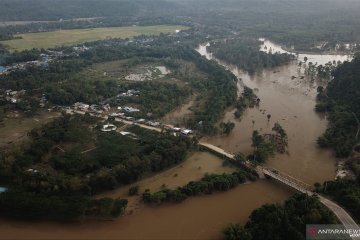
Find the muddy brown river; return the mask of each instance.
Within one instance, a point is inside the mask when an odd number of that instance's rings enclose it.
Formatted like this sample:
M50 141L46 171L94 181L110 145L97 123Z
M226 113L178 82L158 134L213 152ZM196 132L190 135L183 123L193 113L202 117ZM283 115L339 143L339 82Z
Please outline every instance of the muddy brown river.
M313 81L304 75L304 69L299 67L297 60L287 65L263 71L253 76L243 72L235 66L219 61L218 62L234 73L241 81L238 82L239 92L241 92L244 84L253 89L261 100L259 107L246 110L240 121L234 118L234 109L229 109L221 121L231 121L236 124L234 129L229 136L218 136L207 138L206 141L234 153L240 152L247 154L252 153L251 138L253 130L257 130L261 133L266 133L270 132L275 122L279 122L288 134L289 141L288 154L278 154L267 162L266 165L277 169L303 181L311 185L316 182L321 182L334 178L336 169L336 159L331 151L317 148L316 139L325 131L327 125L327 121L324 115L317 114L314 110L317 86L324 85L324 82L318 81ZM323 64L333 60L342 62L351 58L349 56L339 55L322 55L300 54L298 59L302 61L305 56L314 63ZM279 46L269 41L265 40L260 49L275 52L287 52ZM206 45L201 45L197 50L201 54L209 59L213 59L213 55L206 50ZM266 118L269 113L271 116L270 121Z
M261 180L254 183L241 185L230 191L201 197L193 197L180 204L172 204L153 207L145 206L139 211L110 222L92 222L65 224L42 222L28 222L0 220L0 239L220 239L222 227L231 222L245 223L250 213L255 209L266 203L280 203L292 195L294 191L272 180ZM241 81L237 82L240 93L244 84L254 89L261 100L260 107L245 111L241 121L234 119L232 108L227 111L222 121L230 120L236 123L236 127L229 136L217 136L206 139L210 143L219 146L231 152L242 152L247 154L251 152L251 135L254 128L264 133L270 131L275 122L279 122L285 129L289 137L289 153L282 155L278 154L267 162L268 166L276 168L310 184L334 178L335 174L336 160L331 152L317 148L316 139L324 132L327 122L326 118L314 112L316 88L319 83L299 78L303 74L299 70L296 62L279 68L263 71L260 75L250 76L235 67L220 62L233 72ZM202 164L210 157L206 154L197 154L196 159ZM198 50L202 55L211 58L205 46L200 46ZM220 165L216 165L216 161L211 156L212 168L220 169ZM337 60L342 60L344 56L328 56ZM271 114L271 120L267 120L266 114ZM196 168L191 174L196 177ZM169 183L169 185L176 185L176 181ZM319 55L310 56L316 59ZM115 191L108 194L119 194ZM184 181L183 175L179 180ZM178 172L179 170L169 170Z

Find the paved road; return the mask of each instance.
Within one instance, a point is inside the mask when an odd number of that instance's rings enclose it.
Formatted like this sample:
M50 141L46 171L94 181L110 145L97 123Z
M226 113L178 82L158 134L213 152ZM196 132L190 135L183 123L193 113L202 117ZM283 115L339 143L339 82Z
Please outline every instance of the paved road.
M330 200L322 196L319 196L319 200L333 212L339 219L344 226L349 225L357 225L356 223L348 213L341 207L337 204Z

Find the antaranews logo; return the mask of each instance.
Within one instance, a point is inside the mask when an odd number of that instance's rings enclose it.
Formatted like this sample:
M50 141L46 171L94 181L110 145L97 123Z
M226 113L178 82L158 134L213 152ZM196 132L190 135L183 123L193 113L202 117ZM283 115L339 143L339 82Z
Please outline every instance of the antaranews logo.
M313 227L307 230L308 235L309 235L314 238L316 238L317 234L317 228L315 227Z
M358 239L360 240L360 230L359 226L355 225L349 225L345 226L341 225L332 225L328 224L330 225L307 225L306 228L306 239L309 240L319 240L323 239L325 240L350 239L355 240L353 239Z

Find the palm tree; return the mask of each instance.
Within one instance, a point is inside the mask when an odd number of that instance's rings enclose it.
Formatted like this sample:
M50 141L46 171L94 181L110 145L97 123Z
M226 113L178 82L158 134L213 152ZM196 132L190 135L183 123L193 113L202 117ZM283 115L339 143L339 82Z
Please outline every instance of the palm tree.
M271 114L267 114L267 116L268 122L270 120L271 116Z

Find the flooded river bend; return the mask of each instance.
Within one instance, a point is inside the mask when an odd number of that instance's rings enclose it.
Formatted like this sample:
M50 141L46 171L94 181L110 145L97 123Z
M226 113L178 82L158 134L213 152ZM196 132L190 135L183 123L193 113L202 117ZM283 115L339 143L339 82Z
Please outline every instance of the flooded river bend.
M201 197L193 197L180 204L172 204L153 207L144 206L141 210L129 215L110 222L92 222L64 224L41 222L28 222L0 220L0 239L147 239L220 239L222 228L231 222L245 223L250 213L255 209L266 203L280 203L292 195L294 191L274 181L268 180L261 180L254 183L242 185L230 191ZM254 89L261 100L260 107L245 111L241 121L235 120L233 116L234 109L227 111L222 121L230 120L237 123L234 131L228 136L215 136L206 140L231 152L242 152L247 154L251 152L251 135L254 128L263 132L270 131L275 121L279 122L287 131L289 138L289 154L277 155L268 161L268 165L290 174L308 183L320 182L334 178L336 160L330 151L322 150L316 147L316 139L324 132L327 122L325 117L317 114L313 111L315 102L316 87L318 83L300 79L301 71L299 72L296 62L270 70L266 70L256 76L250 76L235 67L219 62L229 68L240 80L238 84L240 92L244 84ZM202 54L211 58L204 45L197 50ZM197 156L201 162L209 158L205 153ZM123 194L121 190L108 193L112 195ZM271 114L271 120L267 121L266 114ZM182 182L185 179L178 177ZM158 184L153 187L158 188Z

